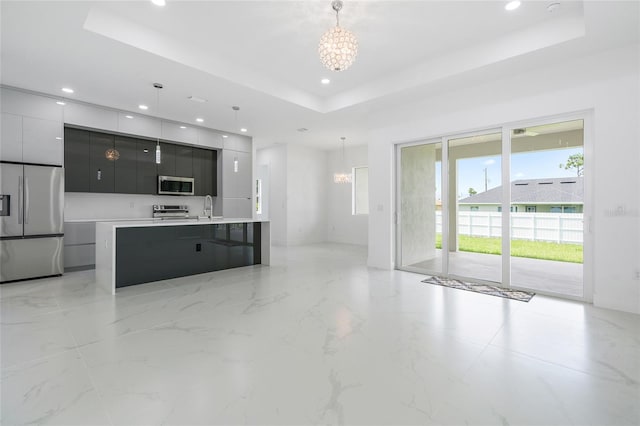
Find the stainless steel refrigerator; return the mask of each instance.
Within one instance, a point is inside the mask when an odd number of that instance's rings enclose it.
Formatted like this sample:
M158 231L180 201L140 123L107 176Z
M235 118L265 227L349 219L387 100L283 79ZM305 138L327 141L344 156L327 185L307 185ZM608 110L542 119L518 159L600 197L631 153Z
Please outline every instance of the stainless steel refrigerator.
M8 163L1 162L0 167L0 283L11 281L57 275L63 274L63 241L64 175L62 167Z

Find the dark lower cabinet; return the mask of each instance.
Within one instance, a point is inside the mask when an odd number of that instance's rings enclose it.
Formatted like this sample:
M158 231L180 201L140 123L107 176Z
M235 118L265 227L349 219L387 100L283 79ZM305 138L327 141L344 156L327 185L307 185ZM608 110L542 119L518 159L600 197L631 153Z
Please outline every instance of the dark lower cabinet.
M89 156L90 172L89 178L90 186L90 192L107 193L114 193L114 161L107 159L106 151L114 148L114 135L92 132L90 134L90 158Z
M152 141L137 139L136 160L136 192L139 194L157 194L157 166L155 159L156 143Z
M257 264L261 263L260 223L228 223L223 224L117 228L116 233L116 288L155 281Z
M90 183L89 179L90 171L90 162L88 161L91 152L90 137L90 132L83 130L71 128L65 128L64 135L64 159L65 181L65 192L90 192Z
M137 177L136 173L137 165L137 143L136 139L122 136L116 136L114 145L119 154L119 158L114 161L115 185L114 192L119 193L126 193L133 194L137 193Z

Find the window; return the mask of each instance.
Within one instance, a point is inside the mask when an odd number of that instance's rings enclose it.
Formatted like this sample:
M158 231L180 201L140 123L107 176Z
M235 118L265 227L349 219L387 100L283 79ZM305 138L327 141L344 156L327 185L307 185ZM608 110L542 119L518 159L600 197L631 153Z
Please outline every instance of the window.
M566 213L576 213L577 211L576 207L574 206L563 206L563 212Z
M369 213L368 196L368 167L355 167L352 171L353 178L352 181L352 215L364 215Z
M526 212L536 212L537 210L536 206L526 206Z
M470 206L470 210L473 211L477 211L479 210L479 206Z
M518 210L517 206L510 206L510 211L513 212L517 212ZM500 206L498 206L497 209L498 212L502 212L502 207Z
M553 213L562 213L562 207L560 206L553 206L550 208L550 212Z

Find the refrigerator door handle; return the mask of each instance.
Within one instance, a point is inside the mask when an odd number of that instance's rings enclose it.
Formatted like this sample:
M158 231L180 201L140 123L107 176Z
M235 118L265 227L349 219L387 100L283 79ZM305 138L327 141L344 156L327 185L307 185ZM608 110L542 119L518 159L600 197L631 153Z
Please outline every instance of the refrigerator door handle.
M22 199L23 189L22 176L18 176L18 204L17 202L18 210L18 224L22 224L22 218L23 214L22 207Z
M25 215L24 223L27 224L29 223L29 208L30 204L29 187L29 182L27 177L24 178L25 186L25 198L24 217Z

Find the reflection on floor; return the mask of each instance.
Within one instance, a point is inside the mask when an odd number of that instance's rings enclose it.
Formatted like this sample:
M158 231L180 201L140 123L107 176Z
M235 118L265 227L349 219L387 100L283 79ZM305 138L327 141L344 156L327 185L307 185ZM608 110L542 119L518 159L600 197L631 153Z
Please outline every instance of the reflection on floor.
M93 271L75 272L62 277L0 286L1 348L1 425L32 424L85 425L236 424L304 425L559 424L640 425L640 317L580 303L540 296L527 303L420 283L424 276L407 272L368 269L366 248L325 244L273 250L271 267L255 266L129 287L114 297L96 288Z
M511 282L513 286L550 293L579 297L583 297L583 265L574 263L515 257L511 257ZM459 276L479 279L496 282L501 282L501 256L488 254L465 252L451 252L449 259L449 272ZM434 273L442 270L441 250L437 250L436 257L433 259L409 265Z

